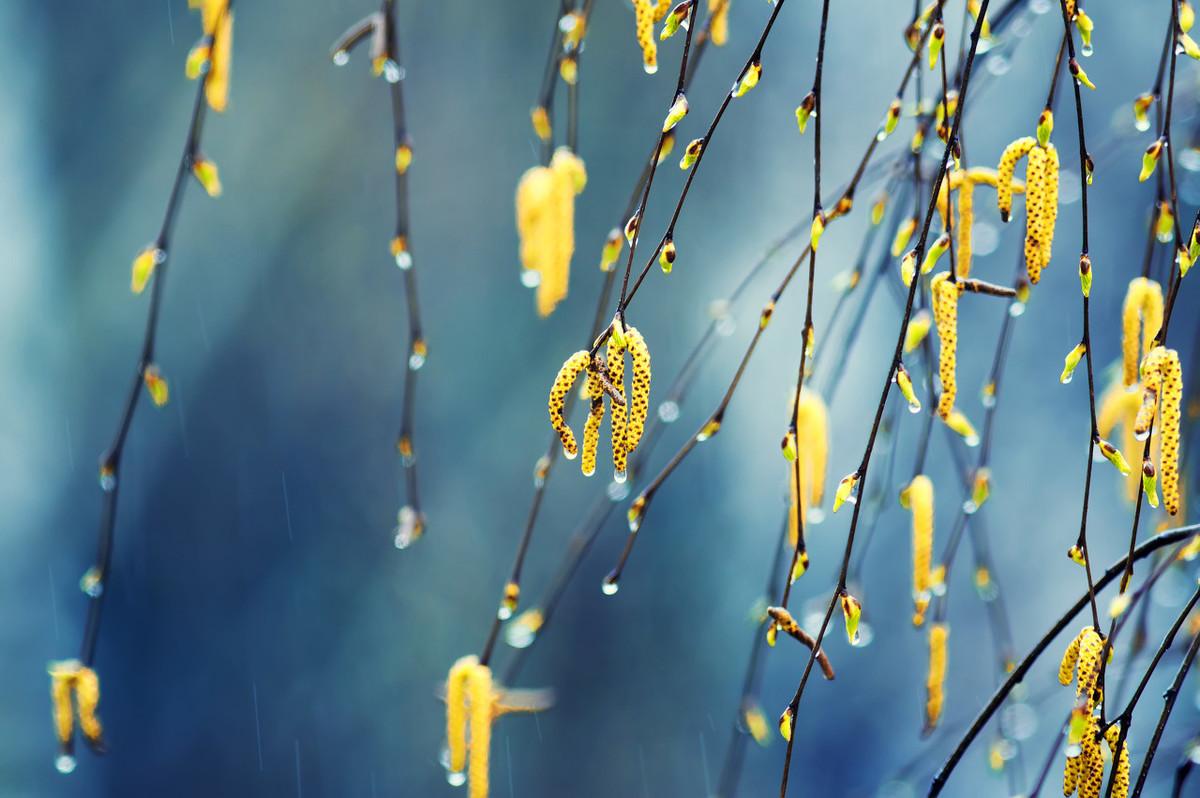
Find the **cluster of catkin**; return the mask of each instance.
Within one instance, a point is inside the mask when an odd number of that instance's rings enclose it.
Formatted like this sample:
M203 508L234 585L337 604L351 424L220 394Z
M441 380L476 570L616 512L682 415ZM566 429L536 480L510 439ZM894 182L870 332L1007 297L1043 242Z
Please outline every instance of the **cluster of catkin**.
M1059 175L1059 156L1049 137L1054 123L1050 111L1044 111L1037 127L1037 137L1022 137L1009 144L1002 153L997 171L998 206L1002 220L1006 222L1011 218L1012 193L1010 188L1017 161L1027 156L1026 173L1026 232L1024 249L1027 273L1030 283L1038 284L1043 270L1050 262L1058 205Z
M653 74L657 72L657 47L654 39L653 30L654 24L666 15L671 6L671 0L633 0L633 7L635 14L636 38L637 44L642 48L644 69L647 74Z
M1182 376L1179 356L1175 350L1156 345L1144 358L1141 369L1143 398L1134 423L1134 437L1143 440L1149 435L1161 401L1160 443L1161 447L1159 468L1161 475L1164 508L1171 515L1176 515L1180 509L1179 463L1180 428L1182 393ZM1153 465L1146 462L1143 467L1145 477L1153 477ZM1145 473L1147 466L1151 473Z
M516 222L520 240L520 258L526 274L525 284L536 284L536 303L539 316L548 316L568 292L570 264L574 251L574 199L586 187L587 175L583 161L567 148L561 147L554 153L549 166L535 166L526 171L519 182L516 193Z
M492 723L501 715L516 712L535 712L548 708L553 699L548 691L503 691L495 684L490 667L480 663L477 657L470 655L458 659L450 669L445 687L447 756L446 761L448 780L453 784L462 784L466 772L469 798L486 798L489 790L489 761Z
M999 176L996 170L983 167L972 167L968 169L954 169L947 174L939 189L937 208L941 218L943 232L952 227L955 241L956 276L960 279L969 279L973 255L972 236L974 221L974 191L976 186L984 185L999 189ZM1025 188L1024 183L1014 179L1009 173L1005 190L1011 199L1012 194L1022 194ZM957 206L952 209L950 197L954 191L958 192ZM956 210L958 215L951 226L949 215Z
M1061 661L1058 676L1060 683L1065 686L1074 680L1076 684L1076 706L1069 725L1069 744L1064 772L1063 795L1068 798L1078 792L1079 798L1098 798L1103 781L1105 759L1100 747L1100 738L1103 736L1114 756L1120 727L1113 725L1107 727L1101 736L1100 722L1095 712L1102 693L1097 686L1105 644L1104 639L1092 626L1082 628L1066 649ZM1112 795L1116 798L1127 798L1129 786L1129 759L1127 746L1122 745L1116 760L1116 769Z
M89 746L98 751L103 751L102 726L96 714L100 697L100 685L98 676L93 669L84 665L78 659L53 662L48 669L51 679L51 694L54 724L60 747L58 765L59 771L68 772L74 768L73 752L75 721L77 715L81 733Z
M595 473L601 429L605 412L604 395L608 395L612 408L612 457L615 481L626 481L628 456L637 448L644 431L648 412L651 375L651 361L648 347L641 333L634 327L627 327L615 320L607 344L607 358L596 357L586 350L581 350L570 356L560 369L551 387L548 404L551 425L558 434L566 457L573 460L579 453L579 447L574 434L564 417L565 400L579 375L586 372L585 392L590 402L589 414L585 423L581 469L586 477ZM630 354L632 369L629 393L624 390L625 354Z

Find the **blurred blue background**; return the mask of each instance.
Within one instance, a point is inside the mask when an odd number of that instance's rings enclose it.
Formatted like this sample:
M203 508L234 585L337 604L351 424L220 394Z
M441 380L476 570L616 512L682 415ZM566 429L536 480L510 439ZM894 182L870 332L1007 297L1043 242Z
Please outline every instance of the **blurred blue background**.
M596 2L581 71L581 152L591 178L576 207L578 245L569 298L545 321L520 283L511 198L519 176L538 159L529 123L557 1L398 3L414 158L412 236L430 354L419 388L417 437L428 534L403 553L391 544L400 484L394 447L406 333L401 277L386 253L393 213L390 120L385 87L360 52L342 69L330 65L328 45L371 4L239 2L230 110L209 116L202 149L221 166L226 195L215 203L190 186L175 236L157 357L172 385L168 407L140 406L126 452L114 569L97 659L110 754L82 755L74 775L56 774L45 662L75 654L86 608L76 583L93 555L100 500L94 467L114 428L142 332L147 299L128 293L129 259L154 236L185 132L191 93L182 62L200 27L183 0L108 3L0 4L0 126L2 270L0 613L0 792L10 796L451 795L437 760L444 724L434 688L452 661L482 645L528 508L531 467L548 440L544 393L560 362L584 342L602 275L593 267L606 232L615 224L672 91L680 39L661 46L659 74L644 75L626 2ZM615 513L525 667L521 686L553 686L559 701L550 713L503 719L492 744L494 796L704 796L716 785L787 487L778 447L799 351L803 293L798 281L783 300L717 437L697 450L656 498L618 596L597 589L625 535ZM910 625L908 515L889 500L865 566L862 597L874 642L851 650L835 626L828 645L839 678L811 683L799 715L792 795L916 796L995 685L993 644L967 566L954 571L945 731L919 739L927 643ZM1079 339L1077 183L1072 115L1062 95L1057 136L1065 169L1055 259L1015 330L998 415L988 529L1019 655L1084 588L1081 573L1063 554L1077 531L1086 431L1086 380L1058 385L1063 354ZM675 234L681 256L669 280L655 270L629 313L654 351L656 402L709 320L708 303L726 296L770 242L810 213L812 137L797 137L793 109L810 87L819 5L797 2L784 8L765 52L762 85L735 103L715 136ZM1100 90L1084 95L1097 172L1092 204L1093 342L1101 370L1119 355L1119 304L1140 263L1152 187L1134 182L1150 134L1133 134L1128 103L1152 83L1166 16L1141 4L1092 2L1097 52L1085 65ZM840 186L858 161L910 57L899 36L909 5L833 3L824 83L825 186ZM1063 28L1055 13L1026 14L1015 51L980 68L964 128L970 164L994 165L1007 141L1032 132ZM1072 700L1052 677L1062 639L1026 682L1021 751L1011 780L987 767L988 735L974 745L951 782L949 795L1007 796L1029 784ZM880 290L833 404L832 482L859 459L899 320L897 302ZM792 245L733 309L739 327L718 343L649 467L654 471L712 411L755 324L760 305L799 248ZM565 466L553 477L524 578L527 604L543 592L576 523L605 483ZM771 12L761 0L733 0L729 45L705 55L680 141L700 135ZM973 419L1005 306L998 300L963 300L959 400ZM819 338L835 296L831 278L854 264L874 188L863 188L855 215L829 228L818 261L816 320ZM1094 562L1108 564L1125 548L1130 512L1107 465L1096 470L1091 526ZM797 587L796 606L828 600L849 521L844 512L811 530L812 570ZM989 192L978 201L977 275L1007 284L1021 235L1001 228ZM761 701L772 724L798 680L804 652L783 644L769 654ZM1197 723L1196 684L1190 680L1151 778L1156 795ZM960 502L945 438L936 429L927 469L939 487L938 534L943 541ZM749 750L741 795L776 792L784 746ZM1151 635L1161 635L1190 588L1181 570L1155 590ZM684 177L672 166L657 181L644 229L658 238ZM1190 140L1196 97L1195 64L1180 61L1177 139ZM902 413L895 490L910 469L920 420ZM1185 284L1173 337L1189 363L1194 299ZM1159 706L1154 681L1132 735L1135 767ZM1200 180L1181 167L1183 207L1200 202ZM947 53L956 54L961 9L951 4ZM908 121L882 151L905 147Z

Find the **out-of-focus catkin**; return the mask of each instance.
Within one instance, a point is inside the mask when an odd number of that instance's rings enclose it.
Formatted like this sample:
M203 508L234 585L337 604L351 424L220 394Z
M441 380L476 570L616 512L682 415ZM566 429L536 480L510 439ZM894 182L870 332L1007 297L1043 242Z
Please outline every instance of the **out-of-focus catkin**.
M470 760L468 788L469 798L487 798L489 785L489 764L491 727L495 714L495 692L491 671L487 666L476 663L472 668L467 686L469 701L470 723Z
M1177 515L1180 504L1179 473L1179 456L1182 391L1182 377L1180 361L1177 351L1158 346L1148 352L1141 366L1143 397L1134 425L1134 436L1143 439L1150 433L1156 410L1161 400L1161 426L1159 431L1161 446L1159 469L1161 476L1164 507L1170 515Z
M466 769L467 761L467 683L473 669L478 663L477 657L471 655L460 658L452 665L448 675L446 686L446 736L448 748L448 770L454 774L460 774Z
M810 508L818 507L822 503L826 478L829 442L828 409L822 397L810 388L805 388L801 393L795 416L795 454L798 462L786 462L790 487L791 501L789 512L789 541L793 548L797 545L801 517L807 518ZM797 464L799 465L800 481L796 481Z
M1124 384L1128 386L1133 385L1138 379L1139 364L1143 356L1149 352L1163 321L1164 305L1162 288L1158 282L1142 277L1137 277L1130 281L1123 304L1122 321L1122 372Z
M708 10L711 16L710 21L710 39L714 46L723 46L728 40L728 19L731 0L708 0Z
M586 185L586 169L582 160L562 146L555 153L549 166L535 166L526 171L519 182L516 194L516 219L520 242L520 258L524 269L537 274L536 304L539 315L547 317L567 294L571 259L574 251L574 199Z
M927 699L925 709L925 732L932 731L937 725L942 714L944 699L944 684L947 666L948 625L939 622L931 624L929 630L929 665L926 682Z
M958 285L948 279L949 272L941 272L933 278L930 285L931 289L934 318L939 338L939 372L942 388L937 407L938 415L944 419L949 417L954 407L957 394L956 373Z
M913 625L921 626L931 598L931 567L933 548L934 516L934 497L933 484L928 476L922 474L914 477L904 492L905 501L912 514L912 546L913 578L912 583L914 606Z

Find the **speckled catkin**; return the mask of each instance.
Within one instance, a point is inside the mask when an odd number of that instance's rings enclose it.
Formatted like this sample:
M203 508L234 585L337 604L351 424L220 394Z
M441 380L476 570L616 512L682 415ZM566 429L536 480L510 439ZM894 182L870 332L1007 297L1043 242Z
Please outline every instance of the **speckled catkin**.
M579 374L586 368L590 360L590 354L585 350L580 350L569 357L560 369L555 379L549 394L548 406L550 421L553 428L559 435L566 456L573 459L578 450L574 434L563 417L565 399Z
M648 347L643 337L635 327L627 327L625 333L632 362L632 372L629 401L629 419L624 438L627 453L632 453L640 442L644 430L648 412L651 377L651 361Z
M1003 152L997 170L997 199L999 211L1003 221L1008 221L1011 215L1012 195L1012 180L1017 162L1032 150L1037 143L1033 137L1024 137L1018 139L1007 146Z
M468 775L468 790L469 798L487 798L489 786L489 765L491 726L494 716L495 693L490 669L486 665L475 664L471 669L467 684L470 707L470 765Z
M612 455L613 468L616 474L626 473L628 452L625 447L625 437L629 413L628 398L626 406L613 405L611 409L612 420L611 425ZM624 368L625 348L623 340L619 342L617 336L610 336L607 345L607 364L610 383L624 393Z
M1163 322L1164 304L1162 288L1158 282L1140 276L1130 281L1124 300L1122 315L1122 372L1124 385L1129 386L1137 382L1141 357L1149 353L1155 338Z
M957 322L958 286L948 280L949 272L941 272L932 279L931 286L934 316L939 338L939 372L942 388L937 407L938 414L944 419L948 418L955 405L957 389L956 378Z
M603 397L604 393L599 375L589 372L587 379L587 391L590 402L590 408L588 417L585 423L581 464L582 473L586 476L591 476L595 472L600 435L600 431L604 416L605 409Z

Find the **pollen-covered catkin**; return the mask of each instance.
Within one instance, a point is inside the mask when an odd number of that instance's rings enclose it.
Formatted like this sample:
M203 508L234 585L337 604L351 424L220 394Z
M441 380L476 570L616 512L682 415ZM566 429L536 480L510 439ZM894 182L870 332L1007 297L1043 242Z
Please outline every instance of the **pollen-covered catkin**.
M1082 763L1079 755L1072 757L1067 757L1064 770L1063 787L1063 794L1065 798L1074 795L1078 787Z
M628 401L629 416L624 438L626 453L632 453L639 444L644 430L648 412L651 377L651 359L647 344L639 331L633 327L626 327L625 334L632 363L630 393Z
M959 189L957 224L954 231L956 239L956 272L958 279L969 279L972 259L972 231L974 219L973 203L974 185L969 179L964 181Z
M613 405L611 409L611 424L612 458L615 479L623 480L626 474L628 453L625 447L625 437L630 409L628 399L625 407ZM619 390L624 392L624 363L626 344L623 336L610 335L607 344L607 358L609 381Z
M1087 630L1086 628L1078 633L1073 639L1064 653L1060 663L1060 667L1058 673L1058 678L1061 685L1066 686L1070 684L1074 676L1079 658L1081 638Z
M448 749L448 770L457 775L465 770L467 763L467 685L471 671L478 663L477 657L471 655L460 658L451 666L446 683L446 734Z
M1099 675L1101 654L1104 647L1104 639L1091 626L1081 633L1079 645L1079 659L1077 669L1077 695L1086 699L1090 708L1093 704L1094 700L1093 692Z
M487 798L489 785L489 764L491 729L495 714L495 693L490 667L476 663L470 670L467 686L470 708L470 760L468 788L469 798Z
M931 280L932 301L935 321L939 338L939 372L942 388L937 407L937 412L943 419L947 419L954 408L957 390L956 379L957 319L958 287L955 283L948 280L949 272L941 272Z
M1089 716L1088 725L1081 742L1081 752L1079 756L1081 763L1078 787L1079 798L1098 798L1102 787L1103 777L1104 760L1097 737L1099 730L1098 719L1094 716Z
M558 434L566 457L572 460L577 454L578 450L575 436L563 416L563 411L566 397L579 374L587 367L591 359L587 350L580 350L569 357L560 369L552 385L549 396L548 407L551 425Z
M653 24L660 15L656 15L656 9L651 0L632 0L635 14L636 38L638 45L642 48L644 69L647 74L654 74L657 70L657 49L653 33Z
M1049 264L1057 215L1059 179L1059 156L1052 144L1038 145L1029 150L1026 175L1027 190L1025 255L1028 278L1033 285L1038 283L1043 269Z
M584 427L583 445L581 461L581 471L586 476L590 476L595 473L601 426L603 421L605 411L604 394L599 374L589 371L586 387L590 404L589 414Z
M1126 387L1137 382L1140 358L1149 353L1163 320L1164 306L1162 287L1158 282L1142 277L1137 277L1130 281L1123 304L1122 321L1122 367L1123 380Z
M1134 427L1136 435L1144 435L1149 432L1155 414L1155 410L1161 396L1161 423L1160 434L1161 448L1159 470L1161 474L1164 507L1170 515L1177 515L1180 504L1179 473L1179 456L1182 391L1182 377L1179 356L1175 350L1160 346L1152 349L1145 357L1142 367L1144 394Z
M537 273L536 305L539 315L547 317L568 293L570 264L574 250L574 198L586 186L586 169L582 160L562 146L555 153L549 166L535 166L526 171L519 182L516 195L516 219L520 242L520 257L524 270Z
M1037 143L1033 137L1022 137L1008 145L1002 153L997 170L997 202L1002 221L1007 222L1011 216L1012 194L1012 180L1017 162L1023 157L1028 154Z
M934 495L932 482L928 476L921 474L913 478L906 490L907 503L912 513L912 542L913 578L912 583L914 606L913 625L918 626L923 624L924 618L930 599L934 522Z
M102 727L97 715L97 711L100 698L100 684L98 676L92 668L84 666L80 668L75 677L75 698L81 730L87 741L94 747L101 745Z
M1105 731L1105 738L1116 764L1113 779L1112 798L1127 798L1130 784L1130 759L1128 751L1128 741L1120 741L1120 752L1117 751L1120 734L1120 727L1114 724Z
M948 627L945 623L932 623L929 630L929 668L926 681L927 697L925 712L925 730L930 731L936 727L941 717L944 699L944 683L947 665L947 649Z

